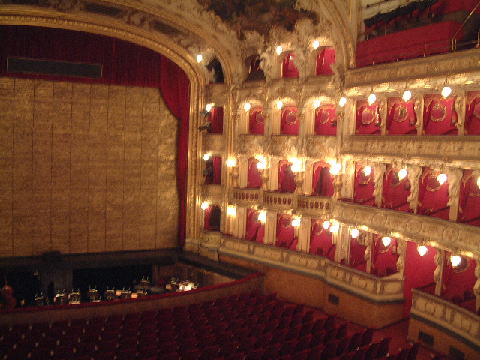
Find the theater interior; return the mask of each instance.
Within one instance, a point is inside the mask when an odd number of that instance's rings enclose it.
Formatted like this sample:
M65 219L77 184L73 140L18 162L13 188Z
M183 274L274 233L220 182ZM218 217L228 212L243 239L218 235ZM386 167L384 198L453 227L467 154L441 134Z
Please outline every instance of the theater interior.
M184 360L312 360L317 359L480 360L480 0L0 0L0 360Z

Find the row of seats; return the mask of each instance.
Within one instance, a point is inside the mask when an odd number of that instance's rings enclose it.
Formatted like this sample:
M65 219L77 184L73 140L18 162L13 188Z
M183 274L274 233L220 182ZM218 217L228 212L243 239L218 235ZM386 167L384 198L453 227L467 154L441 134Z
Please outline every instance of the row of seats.
M5 360L22 359L61 360L65 359L84 360L184 359L188 360L217 359L280 359L284 360L303 359L333 359L352 360L385 359L388 354L390 337L373 343L373 332L370 328L352 333L347 324L333 316L320 315L299 305L290 304L277 299L275 295L262 295L251 293L188 306L104 317L0 328L0 358Z

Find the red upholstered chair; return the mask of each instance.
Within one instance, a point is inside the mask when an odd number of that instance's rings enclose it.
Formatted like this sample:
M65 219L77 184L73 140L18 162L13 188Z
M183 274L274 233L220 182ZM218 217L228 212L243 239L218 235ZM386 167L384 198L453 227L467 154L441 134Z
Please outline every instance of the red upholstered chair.
M285 78L298 78L299 76L299 72L294 62L295 57L295 53L286 53L284 59L282 63L282 77Z

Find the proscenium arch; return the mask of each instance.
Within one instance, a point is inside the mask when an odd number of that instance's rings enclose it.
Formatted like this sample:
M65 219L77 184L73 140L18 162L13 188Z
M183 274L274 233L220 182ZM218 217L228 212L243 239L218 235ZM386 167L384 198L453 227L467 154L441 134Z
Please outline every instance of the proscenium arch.
M49 9L27 8L23 6L0 6L0 25L21 26L32 26L63 29L97 34L130 42L149 49L167 57L178 65L186 74L190 82L189 134L188 145L188 165L186 203L187 208L186 221L186 239L195 237L197 219L196 204L200 192L195 181L198 170L198 163L200 156L200 139L198 131L195 131L198 126L200 110L203 106L204 98L205 80L188 52L170 41L167 37L159 35L118 22L111 22L107 24L98 21L96 16L73 16L69 14L60 13Z

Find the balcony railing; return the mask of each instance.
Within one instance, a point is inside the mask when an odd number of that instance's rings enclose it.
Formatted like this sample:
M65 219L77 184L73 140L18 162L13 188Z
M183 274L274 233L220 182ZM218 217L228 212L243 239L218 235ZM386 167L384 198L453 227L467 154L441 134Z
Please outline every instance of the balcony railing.
M298 196L297 203L297 208L305 215L330 217L330 215L332 208L332 199L328 197L314 196Z
M297 207L297 198L296 194L292 193L268 192L264 192L263 200L265 205L266 206L271 209L280 211L295 208Z
M249 189L233 188L231 194L231 198L233 203L237 205L246 207L254 205L258 205L263 202L262 191L261 189Z

